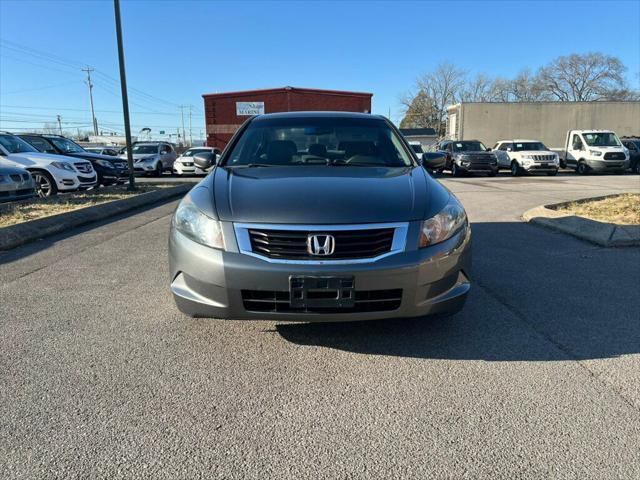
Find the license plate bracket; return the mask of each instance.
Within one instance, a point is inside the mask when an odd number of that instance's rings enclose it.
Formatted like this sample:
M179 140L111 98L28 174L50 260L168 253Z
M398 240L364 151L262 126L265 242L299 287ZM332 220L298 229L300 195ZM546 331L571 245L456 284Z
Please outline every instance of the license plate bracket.
M290 294L290 306L293 308L308 309L319 308L350 308L355 306L355 282L353 276L289 276Z

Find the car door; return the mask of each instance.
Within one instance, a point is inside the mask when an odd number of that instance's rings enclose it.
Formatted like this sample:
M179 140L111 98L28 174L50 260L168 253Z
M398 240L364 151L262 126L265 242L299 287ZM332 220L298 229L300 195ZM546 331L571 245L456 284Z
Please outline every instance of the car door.
M453 143L449 142L440 147L440 150L445 153L446 157L445 164L445 169L451 170L452 166L452 156L451 152L452 152L451 146L452 144Z
M508 142L499 142L493 149L498 161L499 168L510 168L510 159L508 154L506 150L509 144Z
M575 133L572 136L567 153L565 161L568 166L577 166L577 161L582 153L583 147L583 143L581 138L579 134Z
M160 154L162 163L164 168L168 169L172 169L176 158L175 152L171 146L167 144L161 144L160 149Z

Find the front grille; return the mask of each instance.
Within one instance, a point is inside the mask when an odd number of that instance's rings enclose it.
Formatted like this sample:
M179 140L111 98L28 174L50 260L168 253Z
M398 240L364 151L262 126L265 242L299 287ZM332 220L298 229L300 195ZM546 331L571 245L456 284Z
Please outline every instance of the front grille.
M473 163L477 163L486 164L494 163L496 162L496 158L492 155L476 155L470 154L472 155L466 155L461 159L464 161L469 161Z
M620 152L608 152L604 154L604 159L607 160L623 160L626 158L624 153Z
M91 164L92 163L87 162L84 162L80 163L75 163L74 165L77 171L81 173L86 173L84 174L91 173L93 170Z
M555 157L555 155L533 155L533 160L538 161L545 161L550 162L554 161Z
M192 162L182 162L182 165L186 167L191 167L195 164Z
M97 179L96 178L95 176L89 177L78 176L78 181L82 183L93 182Z
M279 259L302 259L306 260L331 259L348 259L371 258L389 252L392 246L395 228L386 228L359 230L319 231L252 229L248 229L252 251L270 258ZM335 249L333 254L324 256L311 255L307 250L307 240L310 235L332 235L335 240Z
M258 312L291 313L352 313L386 311L396 310L401 306L402 289L391 289L388 290L355 291L355 305L351 307L332 307L292 308L290 304L290 295L288 291L241 290L244 308L248 311Z
M113 162L116 168L121 169L128 169L128 166L126 162Z

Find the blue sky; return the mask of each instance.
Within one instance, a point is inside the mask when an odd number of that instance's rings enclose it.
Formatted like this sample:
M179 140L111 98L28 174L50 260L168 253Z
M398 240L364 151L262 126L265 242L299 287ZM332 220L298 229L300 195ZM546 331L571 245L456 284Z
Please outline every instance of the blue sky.
M472 73L510 77L526 66L533 70L560 55L598 51L619 56L628 68L628 80L633 87L640 88L640 1L428 2L242 2L121 0L128 77L134 133L145 126L174 132L180 125L179 105L194 105L193 131L196 138L204 127L201 93L283 86L310 87L373 92L373 113L391 114L394 121L400 120L399 95L410 90L418 76L446 60ZM81 66L86 64L96 68L94 96L99 125L121 132L121 123L117 58L112 1L58 1L0 0L0 38L6 42L0 50L0 129L41 127L45 121L54 122L59 113L66 129L87 128L90 123L88 95Z

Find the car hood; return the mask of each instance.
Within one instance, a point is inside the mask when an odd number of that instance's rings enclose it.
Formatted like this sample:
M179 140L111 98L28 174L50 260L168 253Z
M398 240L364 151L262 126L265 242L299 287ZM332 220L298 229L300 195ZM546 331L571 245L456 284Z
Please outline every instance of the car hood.
M67 162L72 164L78 161L78 159L62 155L42 153L40 152L24 152L20 153L14 153L10 154L4 158L18 166L24 168L40 166L46 166L53 162Z
M158 156L157 152L156 154L134 154L132 155L134 162L135 162ZM117 158L119 158L126 161L127 160L127 156L126 154L121 156ZM112 159L115 157L111 157Z
M372 223L406 221L422 219L428 206L428 185L426 173L421 167L393 168L361 167L294 166L290 167L247 168L216 168L211 179L215 206L218 217L224 221L266 223L309 224Z

